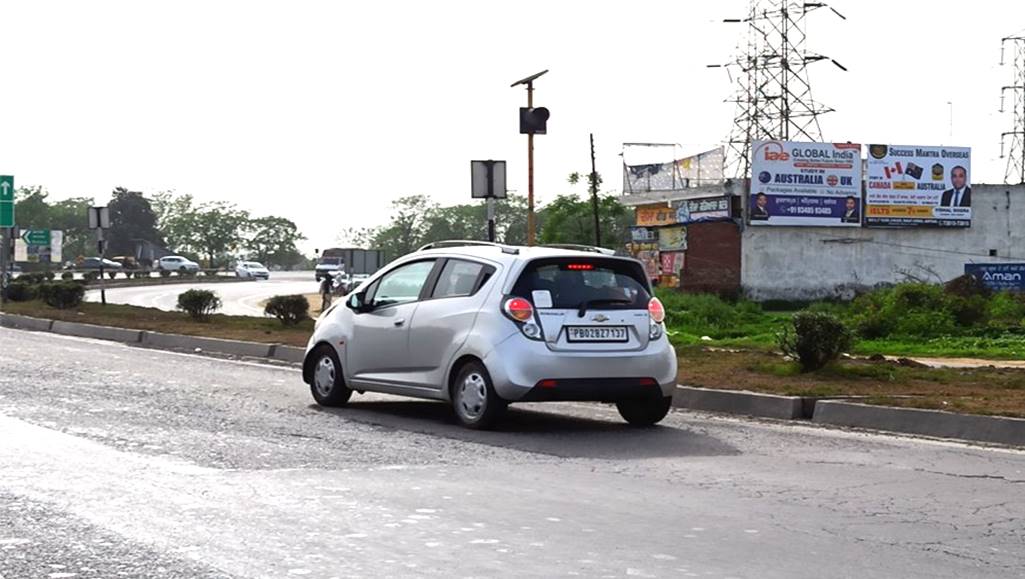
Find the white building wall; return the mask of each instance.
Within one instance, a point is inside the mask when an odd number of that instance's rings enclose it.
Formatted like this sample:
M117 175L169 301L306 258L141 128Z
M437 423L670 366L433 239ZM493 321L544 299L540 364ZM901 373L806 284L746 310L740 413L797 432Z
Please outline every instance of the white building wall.
M755 300L776 299L796 300L829 297L851 297L854 292L879 285L915 279L937 282L949 280L963 274L964 263L1025 262L1025 186L972 185L973 222L971 228L850 228L746 226L742 238L741 283L747 296ZM990 250L996 250L996 257L990 257Z

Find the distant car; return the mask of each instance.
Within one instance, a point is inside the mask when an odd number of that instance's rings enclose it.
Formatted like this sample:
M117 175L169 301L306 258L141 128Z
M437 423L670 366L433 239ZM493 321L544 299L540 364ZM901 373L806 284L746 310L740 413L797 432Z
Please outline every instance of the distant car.
M104 269L117 270L123 269L122 264L116 262L108 259L102 259L98 257L87 257L73 265L72 269L76 269L99 270L101 261Z
M155 264L155 269L160 270L184 272L196 272L200 269L199 264L181 256L166 256L159 259Z
M118 256L111 258L113 262L114 261L121 264L125 269L138 269L139 265L135 258L131 256Z
M236 276L242 278L269 279L270 272L265 266L258 262L248 261L238 262L236 269Z

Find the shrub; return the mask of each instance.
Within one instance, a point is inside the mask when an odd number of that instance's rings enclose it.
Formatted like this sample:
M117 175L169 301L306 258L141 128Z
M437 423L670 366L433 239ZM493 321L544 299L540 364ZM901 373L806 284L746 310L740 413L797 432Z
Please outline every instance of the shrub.
M999 327L1019 327L1025 324L1025 294L1008 292L999 292L990 299L987 305L987 314L991 325Z
M115 279L119 271L115 270L111 270L107 272L109 279Z
M18 281L28 284L38 284L43 283L46 279L45 274L41 273L25 273L18 276Z
M163 278L168 278L171 274L172 273L168 270L160 270L160 276Z
M267 303L265 307L265 314L275 317L284 325L294 325L308 318L309 304L305 296L301 295L282 295L272 297Z
M64 280L73 280L74 278L73 272L68 271L61 273L61 279Z
M90 271L83 274L83 278L87 283L95 281L99 278L99 273L96 271Z
M989 297L992 293L990 289L984 285L980 279L970 274L964 274L953 279L945 284L944 289L946 293L964 298L970 298L979 296L985 298Z
M39 294L45 302L52 307L60 309L67 309L76 307L81 304L84 297L85 289L83 284L72 281L61 281L38 286Z
M852 345L852 336L847 327L837 318L829 314L801 312L794 315L791 324L784 326L784 330L777 335L778 345L784 353L798 360L803 371L811 371L819 369L835 359Z
M965 297L958 294L948 295L948 308L958 326L969 327L978 325L984 323L987 317L988 301L987 296L980 294L970 295Z
M10 283L7 290L7 296L11 301L20 302L35 300L38 295L38 286L17 280Z
M214 292L207 290L192 289L181 293L178 297L177 308L185 312L191 317L196 320L205 320L214 312L221 307L222 303L220 299Z
M44 275L47 281L51 281L55 278L55 274L53 271L47 270Z

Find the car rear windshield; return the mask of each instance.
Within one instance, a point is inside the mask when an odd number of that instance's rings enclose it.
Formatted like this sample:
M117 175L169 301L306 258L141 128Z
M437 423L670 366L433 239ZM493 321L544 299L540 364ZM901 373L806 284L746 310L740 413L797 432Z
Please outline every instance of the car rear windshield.
M640 265L630 261L598 258L551 258L532 261L520 276L512 291L513 295L528 299L538 308L549 307L559 309L646 309L650 296L644 272Z

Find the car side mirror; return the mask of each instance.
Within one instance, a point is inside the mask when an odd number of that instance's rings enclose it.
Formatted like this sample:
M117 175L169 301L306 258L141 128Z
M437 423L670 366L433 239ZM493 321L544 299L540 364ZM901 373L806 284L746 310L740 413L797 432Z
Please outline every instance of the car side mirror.
M365 294L361 292L352 294L346 301L346 306L357 313L362 313L369 310L368 305L365 301Z

